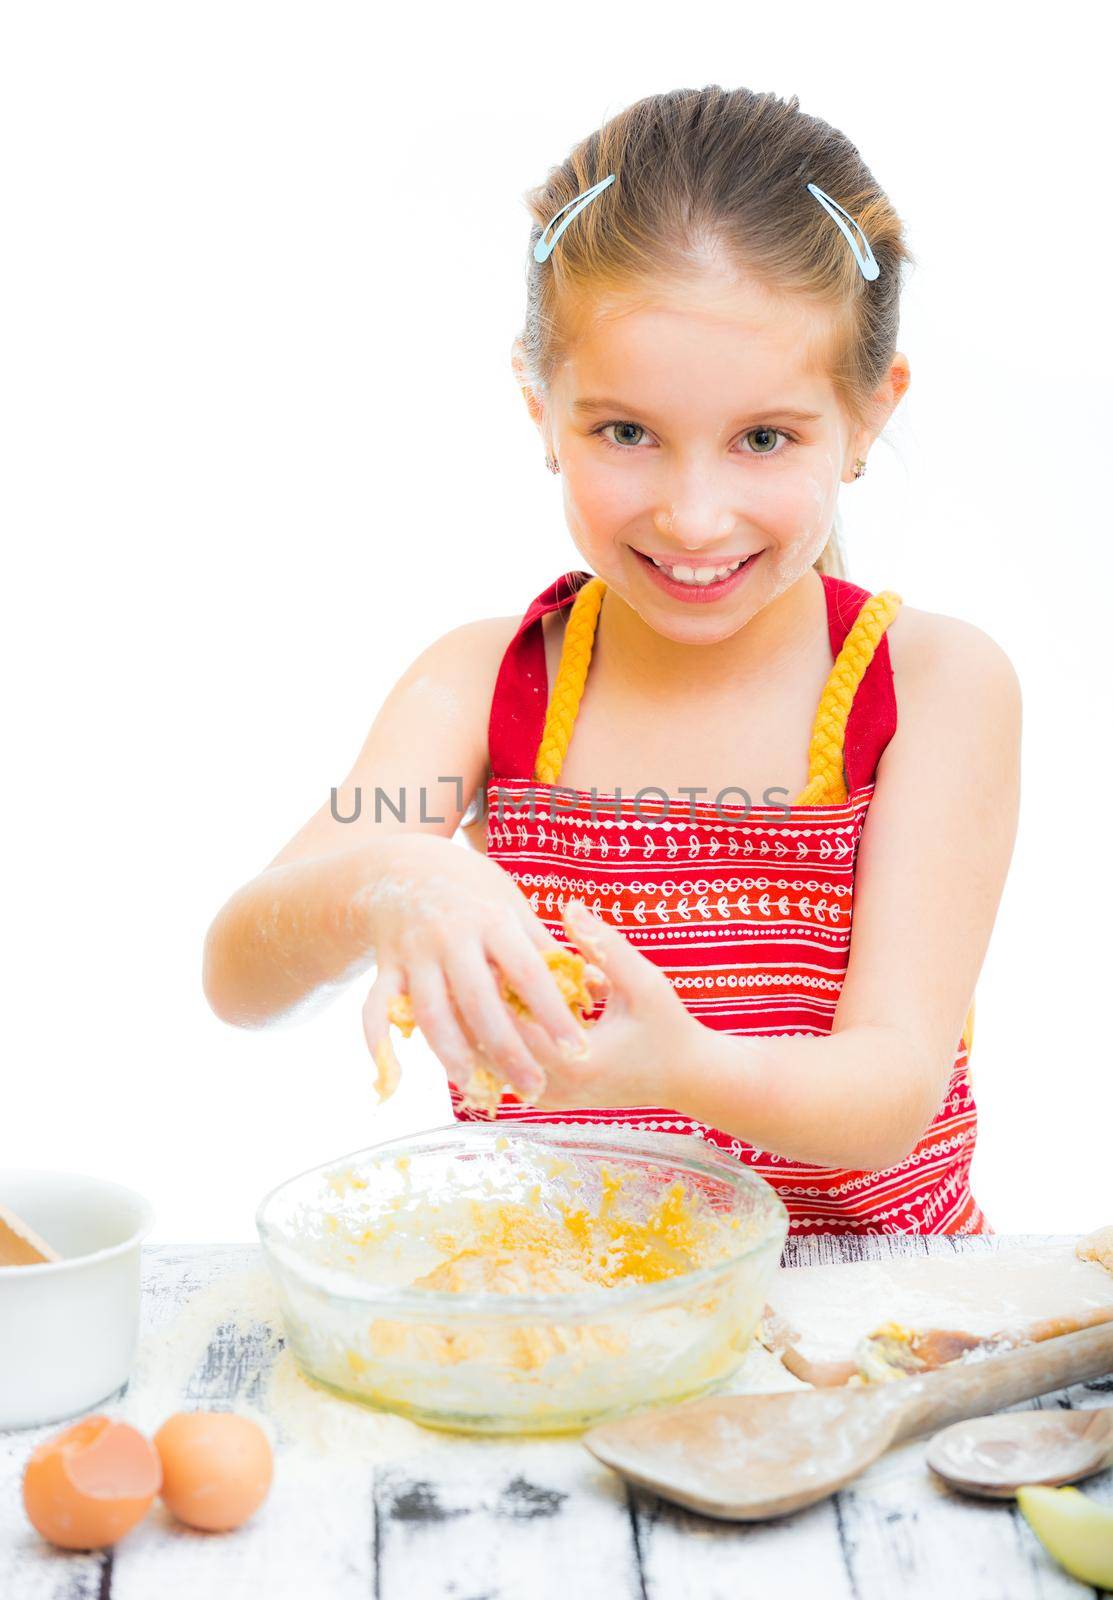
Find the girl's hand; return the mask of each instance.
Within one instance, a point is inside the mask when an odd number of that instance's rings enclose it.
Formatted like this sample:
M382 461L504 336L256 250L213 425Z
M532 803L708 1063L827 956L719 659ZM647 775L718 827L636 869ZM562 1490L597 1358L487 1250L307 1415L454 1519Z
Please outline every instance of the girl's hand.
M520 1029L546 1067L547 1085L537 1104L552 1109L650 1105L678 1109L674 1098L685 1060L693 1056L694 1030L700 1029L661 970L630 944L618 929L596 917L579 901L567 902L563 922L572 943L603 972L608 984L605 1009L601 1019L586 1030L588 1053L583 1059L567 1060L555 1055L536 1026L520 1020Z
M583 1050L587 1036L568 1008L542 955L559 947L507 872L487 858L437 835L401 834L390 839L388 865L356 898L355 912L365 919L379 969L363 1009L364 1034L373 1056L378 1042L388 1038L387 1004L397 994L410 994L416 1022L454 1083L465 1086L477 1064L474 1051L481 1048L485 1065L500 1073L522 1097L533 1100L545 1086L544 1061L533 1052L500 992L500 974L532 1011L534 1037L547 1060L564 1059L559 1040L572 1052Z

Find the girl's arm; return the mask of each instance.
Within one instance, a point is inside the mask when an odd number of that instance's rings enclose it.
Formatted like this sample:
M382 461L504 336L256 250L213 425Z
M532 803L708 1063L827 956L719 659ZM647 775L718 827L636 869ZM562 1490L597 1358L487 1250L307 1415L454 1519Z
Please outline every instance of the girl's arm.
M848 967L830 1035L762 1038L709 1034L699 1061L683 1072L673 1104L702 1121L738 1134L759 1148L818 1165L874 1171L897 1163L909 1154L940 1107L1002 895L1017 833L1020 777L1021 699L1018 678L1006 654L981 630L955 619L934 616L928 642L901 673L899 726L879 762L875 788L859 847Z
M483 778L487 759L487 718L497 667L518 619L498 618L467 624L444 635L418 656L389 693L333 806L330 796L264 870L234 893L214 919L205 942L202 984L211 1007L224 1021L250 1026L296 1011L312 998L323 998L373 964L374 886L402 847L419 851L435 839L447 850L467 803ZM400 819L381 797L376 817L376 788L404 813ZM426 836L415 845L402 845L399 835ZM354 822L337 821L355 814L359 790L360 815Z

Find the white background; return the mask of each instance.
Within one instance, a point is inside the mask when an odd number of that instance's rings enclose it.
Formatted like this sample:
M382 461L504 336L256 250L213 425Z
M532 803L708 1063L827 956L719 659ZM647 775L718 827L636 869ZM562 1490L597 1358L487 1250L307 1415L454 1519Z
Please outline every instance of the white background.
M501 13L424 7L393 37L370 6L191 4L10 6L0 22L0 254L5 866L0 1164L72 1167L121 1180L152 1196L161 1238L251 1238L256 1200L285 1175L448 1113L438 1064L414 1037L397 1101L375 1112L358 1015L364 985L309 1023L250 1034L215 1020L199 986L203 933L224 898L262 867L344 775L385 693L420 648L465 619L514 613L578 558L508 361L524 310L525 190L605 117L646 93L713 82L777 90L849 133L905 218L919 266L906 292L901 339L914 381L862 483L843 490L841 510L852 579L983 627L1015 662L1024 692L1023 809L1013 865L978 991L973 1080L982 1118L973 1187L997 1230L1082 1231L1110 1221L1109 790L1103 778L1109 641L1106 89L1079 5L1023 22L1009 6L828 7L575 7Z

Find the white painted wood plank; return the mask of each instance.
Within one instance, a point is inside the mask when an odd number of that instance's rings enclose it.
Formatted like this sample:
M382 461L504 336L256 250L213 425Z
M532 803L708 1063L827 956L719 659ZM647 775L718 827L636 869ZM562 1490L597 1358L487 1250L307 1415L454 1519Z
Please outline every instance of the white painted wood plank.
M640 1492L633 1494L646 1600L786 1600L790 1596L814 1596L818 1600L858 1600L842 1550L840 1521L834 1501L825 1502L788 1518L753 1524L731 1524L705 1519Z
M913 1441L890 1452L838 1496L847 1542L849 1565L857 1595L868 1597L900 1594L903 1600L937 1600L959 1596L964 1600L1013 1600L1014 1596L1037 1595L1043 1600L1077 1600L1081 1587L1060 1571L1045 1556L1012 1502L982 1501L949 1489L924 1464L924 1443Z
M353 1472L351 1467L316 1463L313 1471L292 1471L288 1460L277 1475L265 1505L240 1529L224 1534L207 1534L185 1528L158 1505L147 1520L116 1548L110 1600L173 1600L177 1596L214 1600L307 1600L367 1600L373 1593L374 1557L370 1471Z
M386 1600L478 1595L490 1600L641 1600L642 1591L626 1494L618 1478L599 1465L575 1442L522 1441L513 1443L479 1443L469 1458L453 1457L430 1479L427 1464L379 1469L375 1492L378 1557L376 1594Z

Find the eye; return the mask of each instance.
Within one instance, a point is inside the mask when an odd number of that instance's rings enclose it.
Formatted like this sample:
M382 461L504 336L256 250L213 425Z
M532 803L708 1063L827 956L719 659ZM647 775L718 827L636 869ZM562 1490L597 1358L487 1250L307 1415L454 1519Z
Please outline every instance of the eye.
M788 445L793 442L790 436L781 430L765 426L750 429L744 437L747 441L756 439L764 441L771 441L767 446L764 442L757 448L743 452L758 455L770 455L784 452L777 450L775 441L779 437L783 438Z
M628 449L636 447L641 439L628 437L632 433L643 437L647 432L642 426L628 422L610 422L595 430L606 442L615 448L623 448ZM608 429L615 429L619 435L618 439L606 438Z

